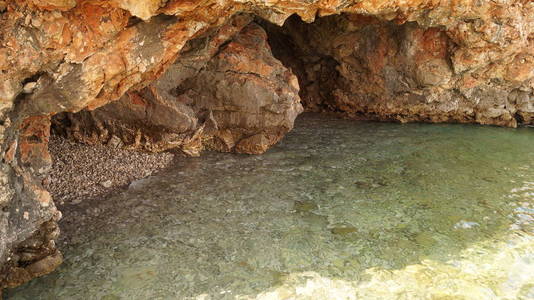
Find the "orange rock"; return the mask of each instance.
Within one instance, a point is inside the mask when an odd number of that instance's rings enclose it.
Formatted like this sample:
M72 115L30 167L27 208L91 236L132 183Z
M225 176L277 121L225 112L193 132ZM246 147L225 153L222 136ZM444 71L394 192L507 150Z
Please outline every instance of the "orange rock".
M54 10L67 11L75 7L77 3L76 4L76 0L31 0L33 4L34 5L39 9L50 10Z
M522 54L518 54L514 59L507 67L505 75L505 79L509 81L521 83L533 78L534 78L534 55Z

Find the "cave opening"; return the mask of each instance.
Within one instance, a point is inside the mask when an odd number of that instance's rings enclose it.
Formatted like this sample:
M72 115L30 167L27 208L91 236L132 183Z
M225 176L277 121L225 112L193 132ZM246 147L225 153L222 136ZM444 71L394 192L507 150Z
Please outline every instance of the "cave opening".
M46 165L51 175L39 174L35 179L44 190L48 190L57 205L68 214L79 213L74 206L86 207L89 213L91 204L79 205L85 199L96 199L120 190L131 182L148 176L170 165L176 155L197 156L204 150L252 154L261 154L277 143L293 128L296 117L303 112L333 113L339 116L355 119L390 121L427 121L440 122L453 120L457 115L436 111L438 101L428 101L428 95L447 86L452 76L449 52L453 46L440 28L424 28L414 23L398 24L368 16L347 14L318 18L314 23L306 23L296 15L291 16L281 27L258 17L244 14L235 16L227 23L187 42L176 61L156 80L143 87L129 91L119 99L95 109L60 113L51 117L38 117L29 121L28 143L40 148L41 157L33 150L35 167ZM40 139L32 140L34 128L40 129ZM473 116L459 115L469 122ZM45 135L46 128L50 129L50 137Z
M385 21L375 17L353 14L334 15L318 18L312 23L305 23L296 13L288 18L281 27L256 16L244 14L235 16L225 24L187 42L176 61L156 80L143 87L128 92L118 100L94 110L59 114L53 120L54 131L64 136L88 144L103 144L150 152L160 152L170 149L178 149L190 156L197 156L204 149L237 153L260 154L279 141L293 126L294 119L302 112L329 112L354 119L408 122L412 121L435 122L474 122L476 117L468 108L458 111L446 105L452 98L461 103L461 96L451 87L453 70L450 54L455 46L441 28L420 26L416 23L399 20Z
M51 175L42 181L58 205L81 203L82 198L98 198L130 182L147 176L169 165L175 155L198 156L203 149L237 153L260 154L276 143L292 128L295 118L304 110L310 112L332 112L344 116L373 119L375 114L367 111L365 105L348 107L340 104L339 95L354 81L358 81L377 59L363 56L375 54L373 49L394 38L392 49L399 49L401 26L358 15L339 15L321 18L310 24L305 22L297 15L292 15L281 27L253 15L237 15L224 25L189 41L181 52L179 57L160 78L140 89L129 91L119 99L96 109L58 113L51 118L49 151L52 157ZM358 70L348 74L354 78L348 82L342 68L343 60L339 60L339 54L351 47L363 57L351 58L351 62L360 61ZM366 99L379 96L362 93L357 95ZM350 34L358 36L346 39Z
M197 157L203 149L230 152L260 154L279 141L293 126L294 119L303 111L334 114L355 119L390 121L425 121L442 122L460 118L471 122L473 116L439 111L439 104L452 96L442 90L450 84L452 73L450 54L454 46L441 28L423 28L415 23L380 20L371 16L344 14L318 18L312 23L306 23L295 13L280 26L253 15L236 15L225 24L189 41L182 50L178 58L160 78L139 89L129 91L118 100L92 110L59 113L51 119L51 150L54 160L53 173L66 172L45 182L59 203L79 200L79 195L101 195L105 191L148 175L168 165L176 153ZM442 99L428 99L439 89ZM86 161L75 165L76 157ZM107 168L104 162L115 167ZM152 157L146 153L158 153Z
M453 46L443 31L437 28L423 28L414 23L399 24L361 15L344 14L318 18L314 23L306 23L297 15L292 15L281 27L253 15L237 15L225 24L189 41L182 50L178 58L160 78L141 88L129 91L119 99L95 109L59 113L50 118L36 118L38 124L50 129L48 166L50 175L39 174L38 181L48 190L61 211L69 215L86 214L98 215L98 210L91 211L92 201L122 190L132 182L141 179L169 166L177 155L198 156L204 150L252 154L261 154L278 142L293 128L296 117L303 112L328 113L353 119L391 121L450 121L449 115L434 111L436 106L425 98L425 94L448 85L452 74L448 54ZM77 228L73 217L69 217L63 227ZM67 229L65 239L75 234Z

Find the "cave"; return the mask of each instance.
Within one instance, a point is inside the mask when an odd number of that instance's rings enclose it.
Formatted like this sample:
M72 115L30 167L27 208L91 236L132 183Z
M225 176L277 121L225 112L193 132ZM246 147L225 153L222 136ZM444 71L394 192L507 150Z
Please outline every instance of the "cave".
M56 28L50 25L61 20L63 34L73 40L68 46L57 45L62 39L43 37L40 44L46 51L33 61L17 61L6 51L0 53L0 67L6 80L0 93L10 104L0 108L2 150L3 156L0 178L0 201L4 215L1 227L0 257L3 267L0 277L2 287L14 287L53 271L63 260L56 244L60 233L58 225L62 212L69 213L68 203L81 197L97 198L156 172L171 164L173 156L199 157L204 150L259 155L279 143L293 128L295 120L302 112L319 113L345 119L407 123L467 123L517 128L534 125L534 62L532 30L519 38L511 21L506 24L501 13L487 13L498 21L428 10L398 11L351 10L345 7L296 13L291 8L284 13L241 8L220 18L210 19L211 8L195 8L199 14L188 14L177 4L164 6L155 11L139 10L128 12L123 6L103 8L83 0L83 5L68 8L54 5L34 8L15 3L6 5L3 22L21 27L15 39L26 46L38 32L45 36ZM72 170L65 182L49 174L65 171L68 167L58 165L57 157L75 162L66 152L91 148L98 150L86 150L86 156L110 151L103 160L144 161L107 184L116 169L107 170L106 175L85 175L85 188L69 186L82 168ZM24 26L18 14L26 9L36 9L41 14ZM76 36L65 33L69 25L74 32L90 32L77 43L93 39L95 44L76 46ZM114 25L103 29L83 31L85 21ZM36 57L30 48L20 57ZM66 54L59 54L61 47L74 47ZM525 4L523 11L533 11L532 4ZM507 28L496 33L493 25ZM71 25L66 24L70 17L77 21Z
M453 55L458 47L448 35L443 27L424 27L414 22L384 21L375 17L355 14L345 14L322 17L309 24L295 14L290 17L280 26L257 16L244 14L236 16L224 25L187 42L178 59L157 79L144 87L128 91L118 100L95 109L86 109L76 113L61 113L51 119L56 133L85 144L111 144L148 152L159 152L177 148L191 156L198 156L203 149L252 154L260 154L276 143L292 128L294 119L302 112L330 113L344 118L393 122L472 123L513 127L530 124L531 118L528 111L528 95L517 90L503 92L494 85L463 92L454 75ZM472 103L470 97L483 98L483 102ZM510 102L499 104L502 97L510 98Z

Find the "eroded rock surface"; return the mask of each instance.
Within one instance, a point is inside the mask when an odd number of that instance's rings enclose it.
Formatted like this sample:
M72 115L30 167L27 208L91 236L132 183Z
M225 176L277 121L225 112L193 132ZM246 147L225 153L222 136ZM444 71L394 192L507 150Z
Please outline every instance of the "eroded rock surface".
M158 151L178 146L185 152L195 156L205 145L223 151L262 153L291 128L294 117L299 111L295 73L300 81L300 95L307 109L317 111L336 111L349 116L386 120L443 122L453 121L512 126L534 123L534 2L521 0L479 1L472 0L452 1L421 0L417 1L267 1L99 0L15 0L0 2L0 190L0 241L1 287L13 286L53 270L59 263L61 257L54 244L60 215L42 181L50 170L51 159L47 150L51 119L58 120L57 114L84 111L63 128L71 135L87 142L108 142L119 139L125 144L139 149ZM293 17L281 31L265 23L275 55L289 67L290 72L271 56L263 31L240 14L248 14L280 26L294 13L305 22L313 22L317 18L342 13L346 15L324 18L310 26Z
M303 22L297 17L290 18L282 28L265 22L275 54L293 70L297 70L301 84L303 101L308 110L341 112L348 117L380 120L476 123L515 127L519 124L532 124L534 115L534 97L531 79L534 71L533 48L526 48L518 53L510 54L515 44L510 42L518 32L513 30L511 20L501 20L498 36L487 37L478 32L466 32L446 31L444 27L424 27L417 23L411 22L400 25L393 22L384 22L374 17L354 15L324 17L310 25ZM480 55L474 47L472 53L460 47L468 42L478 45L494 44ZM490 55L501 55L495 62L490 60ZM473 57L484 54L484 58Z
M144 89L126 94L120 100L95 110L78 113L69 113L58 120L58 126L64 129L69 136L88 144L113 142L118 137L126 147L151 151L161 151L173 148L180 148L187 154L197 156L204 147L225 152L232 151L251 154L261 154L278 141L293 127L294 120L302 110L298 93L298 79L276 59L272 56L265 31L258 25L250 22L250 17L242 16L235 19L210 36L193 41L175 64L159 79Z

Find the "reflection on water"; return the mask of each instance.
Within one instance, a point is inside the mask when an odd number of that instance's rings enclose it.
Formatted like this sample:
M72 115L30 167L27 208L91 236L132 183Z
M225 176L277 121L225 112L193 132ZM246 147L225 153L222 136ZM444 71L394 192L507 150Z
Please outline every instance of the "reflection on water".
M202 157L185 159L163 174L133 183L127 192L92 205L87 210L99 209L101 215L83 227L64 250L67 262L55 273L8 292L11 299L252 299L529 299L534 298L534 136L533 129L510 129L478 126L364 123L339 120L317 115L306 115L298 120L297 128L278 146L262 156L251 156L209 153Z

